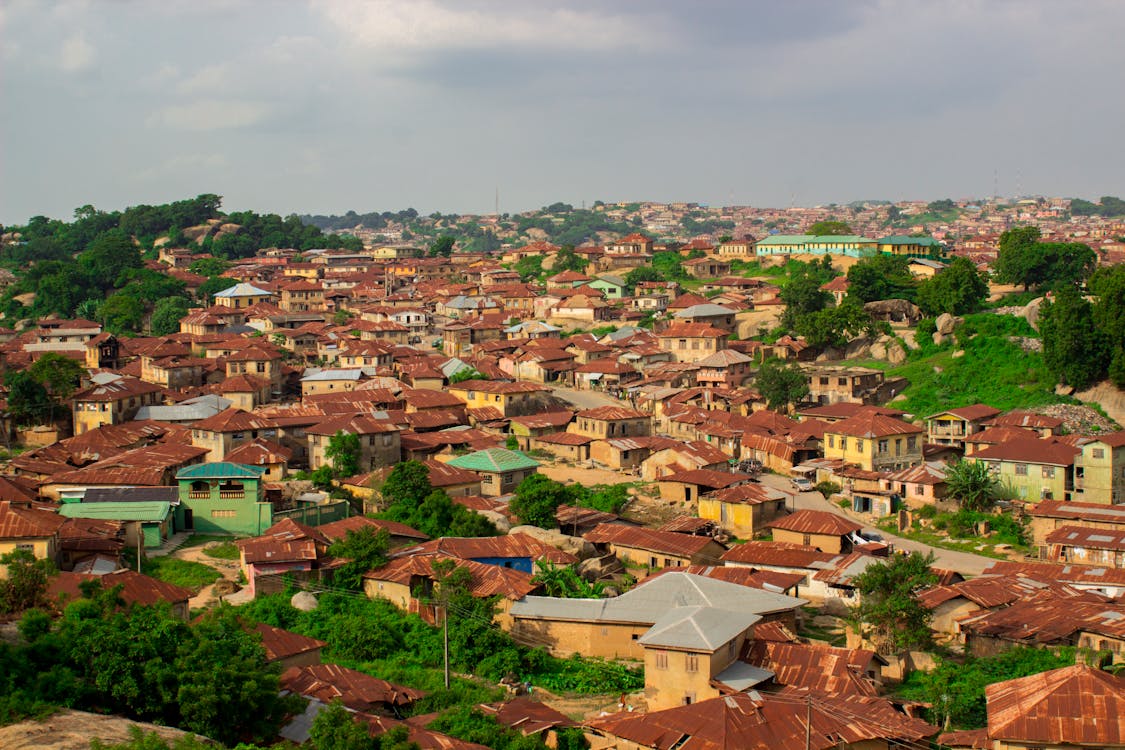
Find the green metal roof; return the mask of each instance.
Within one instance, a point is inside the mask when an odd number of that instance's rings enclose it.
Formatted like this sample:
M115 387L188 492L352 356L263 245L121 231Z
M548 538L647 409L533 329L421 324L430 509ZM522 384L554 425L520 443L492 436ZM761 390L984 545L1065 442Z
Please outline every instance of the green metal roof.
M891 235L878 240L879 244L902 245L938 246L942 243L931 237L914 237L899 235Z
M451 466L473 471L496 472L504 472L538 467L539 463L521 452L509 450L504 448L493 448L475 452L467 455L455 458L447 462Z
M776 245L805 244L818 238L813 235L779 235L770 235L758 241L758 245Z
M62 505L58 512L62 517L73 518L126 521L159 522L165 520L170 513L171 503L155 501L153 502L108 502L70 503Z
M808 241L809 244L832 243L838 244L859 243L863 243L874 244L876 241L870 238L856 235L822 235L814 237Z
M221 479L240 478L257 479L265 472L266 468L229 462L217 462L194 465L177 472L176 479Z

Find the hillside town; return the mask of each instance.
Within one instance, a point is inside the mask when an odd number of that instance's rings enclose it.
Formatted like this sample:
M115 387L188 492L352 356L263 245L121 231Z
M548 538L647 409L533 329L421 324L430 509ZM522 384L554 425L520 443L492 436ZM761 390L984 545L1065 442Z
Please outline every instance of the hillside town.
M62 292L33 275L58 259L5 272L0 533L3 632L0 745L16 747L15 722L28 717L16 666L73 680L108 669L47 660L64 637L95 645L76 623L113 622L123 638L161 617L185 639L238 631L275 681L268 702L271 729L177 713L140 703L149 678L124 669L69 696L45 690L40 703L180 727L232 746L243 740L320 748L329 720L390 746L442 750L489 747L636 748L1125 748L1125 397L1125 338L1125 218L1081 210L1069 199L891 202L780 209L643 203L553 207L517 215L303 217L328 233L304 246L227 251L251 231L228 215L128 238L138 263L119 270L104 304L39 315ZM4 228L5 253L40 247L32 225ZM1015 254L1051 256L1037 272L1015 269ZM127 284L148 284L171 291L131 298ZM600 221L575 241L567 232L593 216ZM89 248L66 262L98 268ZM463 730L488 725L503 744ZM129 318L115 298L140 299ZM166 645L125 659L156 660Z

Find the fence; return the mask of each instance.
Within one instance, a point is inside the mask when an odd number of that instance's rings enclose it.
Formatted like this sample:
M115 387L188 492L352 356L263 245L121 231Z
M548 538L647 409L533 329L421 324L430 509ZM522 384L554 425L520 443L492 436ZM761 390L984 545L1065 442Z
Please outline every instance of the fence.
M345 501L341 500L322 505L302 505L296 508L288 510L274 511L273 516L274 523L286 517L310 526L318 526L346 518L351 515L349 504Z

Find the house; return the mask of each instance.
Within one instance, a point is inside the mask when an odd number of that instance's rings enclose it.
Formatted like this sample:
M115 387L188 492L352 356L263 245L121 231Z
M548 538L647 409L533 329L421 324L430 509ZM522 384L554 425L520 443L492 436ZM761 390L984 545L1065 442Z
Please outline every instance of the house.
M975 404L969 406L946 410L926 417L927 433L927 441L932 444L950 445L964 449L964 437L982 431L986 422L1000 414L1000 410L983 404Z
M293 450L274 441L263 438L258 438L232 449L224 458L233 463L262 467L264 471L262 476L264 481L281 481L288 473L289 462L295 454Z
M579 558L529 535L517 532L502 536L465 538L445 537L420 543L397 551L393 557L426 556L445 556L532 574L538 561L558 566L569 566L577 563Z
M626 284L622 277L615 275L604 273L583 285L600 291L606 300L617 300L621 299L625 296Z
M972 460L984 463L1005 484L1014 489L1020 499L1033 503L1042 500L1071 500L1074 487L1073 475L1074 465L1081 450L1069 444L1046 439L1029 437L1008 441L972 452Z
M140 408L162 403L164 389L157 385L129 376L119 376L109 381L97 382L74 393L70 398L73 414L74 434L79 435L106 425L125 423L134 418Z
M862 529L862 525L831 512L808 510L799 510L792 514L767 523L766 527L773 531L774 541L811 547L829 553L838 553L851 551L852 538Z
M311 367L300 380L302 398L322 394L353 391L363 382L372 377L362 368L315 369Z
M849 696L876 696L882 681L882 668L888 662L872 650L833 647L827 644L755 639L744 658L747 663L770 673L775 685L806 690L818 695Z
M425 534L404 524L384 519L377 519L356 515L317 526L316 531L332 542L338 541L345 538L349 532L359 532L364 529L369 528L376 532L383 531L387 533L391 549L396 549L408 545L414 545L429 538Z
M1081 446L1081 453L1077 456L1074 471L1074 488L1073 497L1075 501L1094 503L1119 504L1125 503L1125 430L1111 433L1095 435Z
M989 420L988 427L1008 427L1035 431L1041 438L1048 438L1057 436L1061 434L1064 421L1058 418L1032 412L1013 410Z
M821 291L827 292L833 296L834 303L837 307L841 305L846 297L851 283L848 281L846 276L837 276L819 287Z
M755 254L760 257L772 255L800 255L805 254L862 257L876 253L879 244L876 240L852 235L827 235L823 236L807 235L779 235L769 235L755 243Z
M606 255L652 255L654 242L651 238L639 233L632 233L615 241L605 244L605 251Z
M530 439L529 444L531 449L549 453L559 459L577 462L590 460L590 445L595 441L592 437L570 432L560 432L556 433L543 435Z
M716 606L672 606L638 641L644 650L645 698L649 711L690 704L718 697L721 693L720 686L725 676L734 672L743 679L745 670L737 659L747 642L753 627L762 618L755 614Z
M67 603L84 598L83 584L95 582L103 589L111 589L121 586L119 596L126 606L138 605L149 606L166 603L170 606L172 615L184 621L189 620L189 601L193 594L191 590L130 570L116 570L103 575L73 572L60 572L48 581L47 597L61 608Z
M790 750L890 750L894 748L927 746L926 739L938 733L938 728L901 713L886 699L863 696L826 695L809 693L775 694L750 691L738 692L696 702L685 699L682 705L648 713L622 712L587 720L585 725L591 750L608 750L612 748L671 750L682 748L774 748Z
M695 381L698 386L703 387L732 389L741 387L752 374L751 367L754 361L752 357L732 349L723 349L696 362L699 368L695 374Z
M365 414L335 416L305 428L309 446L309 467L314 470L333 464L328 452L331 441L338 433L353 434L358 437L360 446L359 465L361 472L367 472L398 463L401 459L401 447L400 428L390 421L377 419Z
M573 418L573 413L568 411L557 411L510 418L508 425L509 433L517 438L521 449L529 449L529 439L555 433L567 427Z
M1066 526L1078 526L1102 531L1109 534L1125 533L1125 507L1118 505L1104 505L1099 503L1069 502L1058 500L1046 500L1037 504L1028 506L1026 512L1029 519L1029 530L1032 544L1039 549L1038 557L1043 558L1047 556L1046 537L1059 528Z
M1062 526L1046 536L1045 541L1048 546L1048 553L1047 557L1048 561L1101 566L1115 568L1125 568L1125 532L1110 532L1100 529L1078 526Z
M440 554L403 556L393 559L385 565L364 574L364 592L369 599L384 598L404 611L417 614L431 624L440 622L439 606L433 602L433 592L441 587L433 563L448 561L454 566L468 571L469 579L467 586L470 595L479 598L497 597L497 622L504 628L510 627L509 610L517 603L540 588L531 574L515 569L481 563Z
M496 719L500 724L516 730L525 736L538 736L547 747L558 747L558 729L573 727L575 723L565 715L545 704L527 698L517 697L502 703L482 704L476 707L483 713Z
M809 389L806 400L823 406L843 402L862 404L869 404L879 400L884 388L885 378L884 371L860 367L818 366L804 368Z
M182 470L175 475L179 486L179 504L175 510L175 528L205 533L257 536L274 524L272 504L265 500L261 477L264 472L262 468L222 462L195 465Z
M698 279L713 279L728 275L731 270L731 264L727 260L709 257L703 257L683 261L682 266L684 271L689 275Z
M751 539L763 532L766 525L784 513L789 494L756 482L747 482L734 486L715 490L698 496L698 516L715 522L732 536L743 539Z
M942 243L931 237L917 237L898 235L890 235L877 240L878 251L881 253L912 258L931 258L944 256L945 247Z
M729 471L731 456L705 441L692 440L684 442L679 442L674 446L656 450L641 463L642 477L647 481L655 481L664 476L685 470L704 469L715 471Z
M823 449L825 459L837 459L869 471L899 470L922 462L922 442L920 435L925 431L920 427L873 411L869 411L825 427Z
M512 633L517 640L525 637L544 644L552 654L563 657L578 653L588 657L644 660L646 647L639 640L672 610L698 607L731 610L794 627L795 612L807 600L684 572L668 572L644 581L620 596L606 599L564 599L530 595L511 605Z
M216 306L238 309L251 307L258 304L271 302L274 297L273 293L248 283L238 283L228 288L217 292L213 295Z
M954 502L946 500L948 492L946 483L947 467L944 463L927 461L920 464L883 475L880 480L881 488L885 491L895 494L910 507L934 506L941 510L952 509Z
M54 561L59 560L60 544L59 531L66 519L51 511L14 504L8 500L1 500L0 505L0 556L14 551L23 550L32 553L36 559L48 559Z
M650 437L616 438L596 440L590 445L590 458L599 464L609 469L630 471L638 469L641 465L654 451L679 446L681 441L663 437L654 436Z
M753 480L750 475L724 471L717 471L706 469L690 469L673 473L658 478L658 485L661 498L669 503L682 502L689 504L696 501L704 493L740 485Z
M352 711L372 712L395 717L425 696L423 692L393 684L358 671L334 664L313 664L290 667L281 673L280 682L283 693L298 695L325 705L338 701Z
M234 449L259 438L274 438L277 433L277 426L273 420L233 407L231 407L215 415L195 422L192 426L191 439L194 446L207 449L206 461L221 461Z
M487 406L495 407L504 417L517 417L535 413L541 401L541 394L550 392L551 388L539 384L523 382L506 382L483 380L466 380L448 386L447 391L465 403L470 410Z
M726 550L724 546L711 538L614 524L600 524L586 534L584 538L604 554L608 552L625 561L651 569L698 564L715 564Z
M607 405L578 412L574 421L568 428L569 432L595 439L603 439L628 436L643 437L651 434L651 417L647 414L623 407Z
M271 526L259 536L237 541L241 571L246 578L251 596L256 596L261 590L259 577L274 577L268 588L269 593L283 589L285 585L276 583L283 574L296 578L303 572L310 578L317 579L325 563L330 540L318 530L289 518L285 518Z
M125 529L125 544L136 548L138 541L146 548L158 548L174 533L172 503L156 501L142 502L126 502L92 502L64 503L59 510L59 515L65 518L90 519L121 522Z
M279 663L282 669L320 664L321 658L321 650L328 644L324 641L295 633L260 622L251 629L261 637L262 646L266 653L266 662L271 663Z
M727 347L728 332L707 323L689 323L675 322L656 334L661 348L672 354L677 362L697 362Z
M481 491L483 496L498 496L513 493L522 481L537 472L539 463L522 453L504 448L489 448L451 459L447 463L452 466L478 473L481 479Z

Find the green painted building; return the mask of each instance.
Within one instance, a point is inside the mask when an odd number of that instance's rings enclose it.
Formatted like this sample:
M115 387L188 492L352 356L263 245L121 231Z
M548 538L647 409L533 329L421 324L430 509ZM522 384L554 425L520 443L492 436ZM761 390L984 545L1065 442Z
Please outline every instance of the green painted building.
M878 250L878 244L876 240L864 237L851 235L779 235L769 235L755 243L755 252L757 256L806 254L825 255L834 255L852 257L862 257L875 254Z
M606 299L621 299L625 294L626 285L624 279L618 276L609 274L602 274L585 285L595 289L604 293Z
M945 256L945 246L937 240L931 237L916 237L897 235L893 235L878 239L878 248L880 253L898 255L914 258L940 258Z
M225 462L197 464L186 468L176 474L180 503L175 512L175 529L193 530L202 533L209 533L258 536L273 524L272 504L265 500L262 477L266 468Z
M68 518L80 518L122 522L125 527L125 541L127 545L136 547L137 542L137 526L139 522L143 538L144 548L160 547L172 532L173 515L171 503L158 501L144 502L72 502L63 504L59 509L59 515Z
M513 492L520 482L537 472L539 463L521 452L500 448L492 448L457 457L447 462L448 465L476 472L481 476L481 494L487 496L499 496Z

